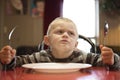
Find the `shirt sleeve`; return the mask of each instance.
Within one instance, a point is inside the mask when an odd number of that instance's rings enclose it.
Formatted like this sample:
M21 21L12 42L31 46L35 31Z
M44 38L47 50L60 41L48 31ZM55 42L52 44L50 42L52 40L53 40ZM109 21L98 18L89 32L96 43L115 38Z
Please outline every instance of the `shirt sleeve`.
M106 64L104 64L100 56L100 54L89 53L86 58L86 63L91 64L93 65L91 66L96 66L97 68L97 66L101 67L105 67L106 65ZM114 54L114 64L112 65L107 65L109 67L109 70L120 70L120 57L116 54Z

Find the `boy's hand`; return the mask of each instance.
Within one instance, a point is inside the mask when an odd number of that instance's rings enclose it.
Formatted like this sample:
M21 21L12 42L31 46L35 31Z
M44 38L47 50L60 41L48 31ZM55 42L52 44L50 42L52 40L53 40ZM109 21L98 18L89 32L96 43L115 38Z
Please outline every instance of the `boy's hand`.
M11 49L13 48L9 46L6 46L2 48L0 52L0 61L4 64L9 64L15 56L16 52L16 50L15 49Z
M100 45L101 52L101 56L104 64L113 65L114 63L114 53L112 49L104 46L102 45Z

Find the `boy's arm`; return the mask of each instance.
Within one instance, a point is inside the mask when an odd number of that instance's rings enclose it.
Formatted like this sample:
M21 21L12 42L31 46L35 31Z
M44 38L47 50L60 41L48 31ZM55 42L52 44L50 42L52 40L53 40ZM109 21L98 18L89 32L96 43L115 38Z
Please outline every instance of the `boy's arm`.
M120 70L120 57L116 54L114 53L113 57L114 56L113 60L114 58L114 63L112 65L108 64L106 64L104 63L100 54L89 53L88 55L87 53L86 63L91 64L92 64L92 66L105 67L107 65L108 66L110 70Z
M100 45L101 53L101 57L104 65L105 63L105 66L109 66L109 69L113 70L117 69L115 70L119 69L120 71L120 59L118 55L114 53L112 49L108 47L106 47L102 45Z
M8 46L4 46L0 51L0 69L10 69L14 67L14 63L13 65L14 62L14 58L16 53L16 50L14 48L13 50L11 46L10 48L9 44Z
M33 63L46 62L51 62L51 61L47 52L48 51L43 51L45 52L36 52L30 55L25 55L17 56L16 59L16 66L20 66L24 64Z
M0 51L0 69L12 69L16 66L21 66L22 64L29 63L33 63L38 62L36 60L37 58L37 60L40 59L40 55L38 54L37 54L33 55L35 54L29 55L15 56L16 52L17 51L10 46L4 46Z
M114 64L113 65L109 65L110 70L120 70L120 59L119 55L115 54L114 55Z
M1 69L6 70L4 69L8 70L16 68L14 67L19 67L23 65L24 64L30 63L34 63L38 62L40 58L40 54L39 53L35 53L34 55L34 53L30 55L25 55L17 56L12 59L10 63L6 64L2 62L0 62ZM36 58L36 56L37 56L37 57Z
M14 59L8 64L2 64L4 63L0 62L0 70L8 70L16 68L15 67L15 59Z
M0 62L4 64L8 64L12 61L15 56L16 52L16 50L9 46L4 46L0 51Z

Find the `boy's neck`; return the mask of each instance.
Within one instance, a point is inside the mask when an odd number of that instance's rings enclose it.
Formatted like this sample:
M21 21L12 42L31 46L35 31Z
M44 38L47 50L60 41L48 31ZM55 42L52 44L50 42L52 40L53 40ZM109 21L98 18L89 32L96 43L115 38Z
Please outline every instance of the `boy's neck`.
M52 51L52 55L56 58L62 58L60 59L65 58L66 58L70 56L72 53L72 51L67 52L69 51Z

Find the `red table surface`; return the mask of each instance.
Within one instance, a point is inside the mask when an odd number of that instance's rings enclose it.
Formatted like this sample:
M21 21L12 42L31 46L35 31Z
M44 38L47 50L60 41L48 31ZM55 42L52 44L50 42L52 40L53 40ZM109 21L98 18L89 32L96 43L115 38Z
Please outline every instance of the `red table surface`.
M103 68L95 67L91 67L93 68L84 69L76 72L66 73L39 73L33 72L31 69L31 71L26 69L20 68L16 68L15 70L9 71L0 71L0 80L120 80L120 71L107 71Z

